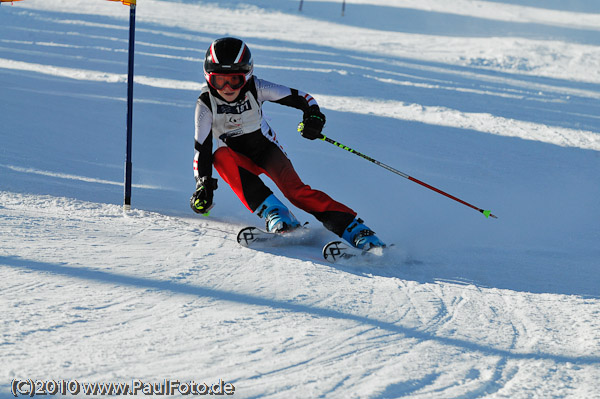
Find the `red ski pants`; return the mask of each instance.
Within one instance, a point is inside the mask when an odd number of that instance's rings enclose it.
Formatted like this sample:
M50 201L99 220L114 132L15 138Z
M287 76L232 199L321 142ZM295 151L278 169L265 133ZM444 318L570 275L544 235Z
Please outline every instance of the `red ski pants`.
M311 214L324 224L324 226L339 236L341 236L344 230L355 218L356 212L343 204L334 200L324 192L314 189L302 182L289 159L277 146L272 145L262 158L261 167L249 158L227 147L221 147L214 153L213 164L220 176L233 190L245 206L253 212L257 209L272 192L262 181L258 176L264 173L272 180L287 199L295 206Z

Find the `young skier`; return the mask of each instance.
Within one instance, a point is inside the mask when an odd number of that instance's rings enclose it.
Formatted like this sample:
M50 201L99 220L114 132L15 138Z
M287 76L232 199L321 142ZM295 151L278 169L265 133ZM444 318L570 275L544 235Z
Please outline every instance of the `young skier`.
M202 89L195 109L195 142L194 171L196 182L196 189L189 202L196 213L207 213L213 203L213 192L217 187L217 180L212 177L212 166L249 210L266 221L266 229L271 232L286 232L299 227L300 223L288 209L263 182L258 175L264 174L270 178L293 205L311 214L328 229L348 242L353 246L365 250L386 245L363 222L352 209L334 200L323 192L313 189L302 182L277 140L274 132L262 116L262 102L269 101L296 108L303 112L303 119L298 129L303 137L312 140L323 137L321 132L326 120L313 97L298 90L266 81L253 76L253 61L250 50L242 40L230 37L215 39L206 52L204 63L204 75L207 83ZM213 153L213 142L217 147Z

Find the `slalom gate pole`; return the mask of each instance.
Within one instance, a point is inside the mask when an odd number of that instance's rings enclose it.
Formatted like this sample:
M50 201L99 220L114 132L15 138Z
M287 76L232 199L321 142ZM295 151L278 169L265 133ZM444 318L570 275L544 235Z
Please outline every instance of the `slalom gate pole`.
M487 218L491 217L497 220L497 216L493 215L490 210L484 210L462 200L424 182L406 174L396 169L357 151L342 144L323 135L321 139L338 147L369 161L413 182L414 182L460 203L478 211L484 215Z
M111 1L119 1L130 8L129 46L128 53L128 67L127 90L127 109L126 132L126 154L124 184L124 203L123 208L125 212L131 210L132 176L132 130L133 98L134 64L135 21L136 4L137 0L108 0Z
M124 199L124 209L128 212L131 208L132 182L132 135L133 101L134 66L134 54L135 32L135 24L136 4L134 0L130 4L130 19L129 38L128 61L127 99L127 120L126 124L127 128L126 149L125 176Z

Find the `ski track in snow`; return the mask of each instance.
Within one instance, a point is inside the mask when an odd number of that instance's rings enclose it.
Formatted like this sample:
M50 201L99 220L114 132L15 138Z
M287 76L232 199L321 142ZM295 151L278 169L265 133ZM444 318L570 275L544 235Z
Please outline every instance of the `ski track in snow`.
M415 69L422 72L416 74L399 73L391 68L365 66L357 59L344 63L320 62L316 65L310 65L310 61L297 59L301 66L281 66L257 63L257 68L312 72L323 74L333 73L359 75L364 79L379 81L386 84L443 90L450 92L468 92L487 96L494 95L533 101L566 103L571 97L600 98L597 90L588 90L526 80L508 76L502 77L480 72L415 64L372 58L372 65L390 65L406 69ZM487 113L464 112L446 107L429 107L421 104L379 100L361 97L333 96L314 92L328 109L344 112L356 112L450 127L464 128L482 132L592 150L600 151L600 132L568 128L501 117ZM12 60L0 58L0 68L38 73L72 79L96 82L117 83L126 82L127 76L123 73L113 73ZM33 51L25 48L63 47L75 49L92 49L102 52L126 52L126 39L77 32L47 31L57 40L65 36L122 42L122 48L116 48L107 45L97 46L85 46L53 42L38 42L4 39L0 43L11 44L21 44L24 48L15 52L51 55L51 50L41 53L37 50ZM137 56L173 59L198 64L202 58L198 55L194 57L157 52L161 49L179 53L194 50L186 47L153 43L137 40ZM158 88L198 92L201 86L199 82L143 76L138 73L135 77L136 84ZM80 20L56 20L42 17L39 19L62 25L89 26L113 30L123 29L120 25L92 23ZM456 81L448 80L416 83L426 71L458 77ZM165 31L154 29L142 29L141 31L164 36ZM479 87L465 86L461 81L468 83L471 78L479 82ZM520 90L506 90L506 86L520 86ZM192 39L191 35L175 34L176 37ZM161 3L150 1L150 5L160 7ZM426 8L435 9L435 4L428 4ZM35 4L35 8L43 8L42 4ZM318 64L328 68L317 68ZM17 29L28 31L22 26ZM416 7L413 3L406 7ZM476 9L482 6L477 2ZM105 8L113 14L111 8ZM598 118L595 114L589 118ZM169 24L162 20L161 24Z
M406 22L395 30L357 22L352 10L410 12L452 15L495 23L528 24L598 32L599 13L543 9L495 1L461 0L450 8L444 0L402 1L364 0L349 2L347 20L319 15L319 5L339 12L338 2L306 1L304 14L297 13L297 3L196 3L146 0L138 8L135 115L145 115L136 121L135 198L157 198L163 213L138 208L125 215L117 203L122 146L110 145L113 130L122 130L124 93L127 39L126 8L112 2L84 0L26 0L0 9L9 16L0 44L0 72L10 99L0 94L9 111L2 117L19 123L0 126L5 146L0 152L0 300L2 304L0 397L7 396L12 378L158 382L166 378L212 383L223 379L236 385L235 398L598 398L600 367L600 307L596 268L598 231L588 220L595 217L597 185L592 180L600 149L598 124L599 43L508 36L478 37L433 33ZM513 239L480 227L469 219L436 212L439 203L406 189L390 189L390 208L405 216L427 209L418 220L403 218L404 237L426 237L426 251L399 244L379 262L332 265L320 259L320 246L332 237L317 225L312 240L300 246L259 250L242 249L235 241L237 230L250 221L221 186L217 206L225 210L210 218L177 216L190 194L180 192L177 163L191 152L189 124L201 77L199 66L206 44L225 33L245 37L256 57L256 74L283 83L292 76L328 110L328 126L346 143L359 142L378 153L415 162L429 179L464 171L464 176L444 179L478 199L498 196L510 203L498 223ZM372 127L418 126L438 141L431 143L419 133L368 133L388 143L366 142L364 133L343 131L361 125L365 117ZM369 190L362 185L377 179L356 166L344 194ZM435 230L453 229L457 238L477 241L452 253ZM380 225L391 220L383 203L373 211L371 200L362 203ZM565 230L555 241L526 241L523 237L547 231ZM325 158L335 161L347 155L313 151L303 165ZM60 105L79 114L66 126ZM520 186L534 186L535 196L518 198ZM564 206L556 207L548 198L564 191ZM297 121L278 108L271 118ZM500 146L496 159L486 151L489 143ZM555 182L562 188L539 192ZM443 126L453 133L434 135ZM543 216L527 217L541 207ZM181 141L185 149L171 154ZM253 21L240 27L239 18ZM86 140L96 153L86 152Z
M336 111L368 114L457 128L470 129L481 132L544 142L557 145L600 151L600 133L592 131L584 131L558 127L498 117L491 114L461 112L443 107L424 107L418 104L408 104L396 101L381 101L364 98L336 96L315 93L325 108ZM122 83L127 81L127 74L110 74L105 72L84 70L29 63L19 62L0 58L0 68L34 72L77 80L112 83ZM135 76L135 82L140 85L145 85L158 88L193 91L198 93L202 84L195 82L189 82L143 76ZM444 88L448 90L461 91L461 88ZM395 81L383 80L394 85ZM315 69L307 69L315 73ZM594 92L594 98L599 95Z
M393 277L396 265L379 268L356 268L356 273L333 273L327 262L300 262L239 247L235 242L236 226L177 218L137 210L124 217L120 207L81 202L63 198L0 193L3 244L0 259L4 276L2 290L5 300L4 336L3 357L20 360L5 370L4 379L18 376L25 370L32 375L44 375L45 370L63 370L64 378L125 379L123 368L141 379L155 379L162 368L182 379L199 379L178 358L194 359L194 367L209 381L227 376L244 397L264 397L334 392L336 396L363 397L376 390L395 397L461 396L469 399L493 394L537 373L544 375L544 386L531 387L543 397L565 376L593 385L589 380L600 365L597 340L585 342L598 327L598 304L582 298L541 294L519 294L511 291L445 282L422 284ZM576 307L589 325L572 325L566 306ZM45 353L42 361L25 353ZM306 282L300 286L292 282L300 278ZM545 337L549 334L559 334L548 342ZM559 300L561 307L547 306ZM51 340L38 339L50 333ZM240 254L247 261L239 264ZM117 358L122 364L115 369Z

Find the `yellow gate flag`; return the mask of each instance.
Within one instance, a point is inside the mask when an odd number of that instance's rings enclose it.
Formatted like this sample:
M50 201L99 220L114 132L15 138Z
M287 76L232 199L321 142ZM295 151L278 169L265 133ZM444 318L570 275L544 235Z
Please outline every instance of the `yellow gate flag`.
M110 1L119 1L123 3L125 5L136 5L136 0L107 0ZM9 1L7 0L1 0L4 1Z

